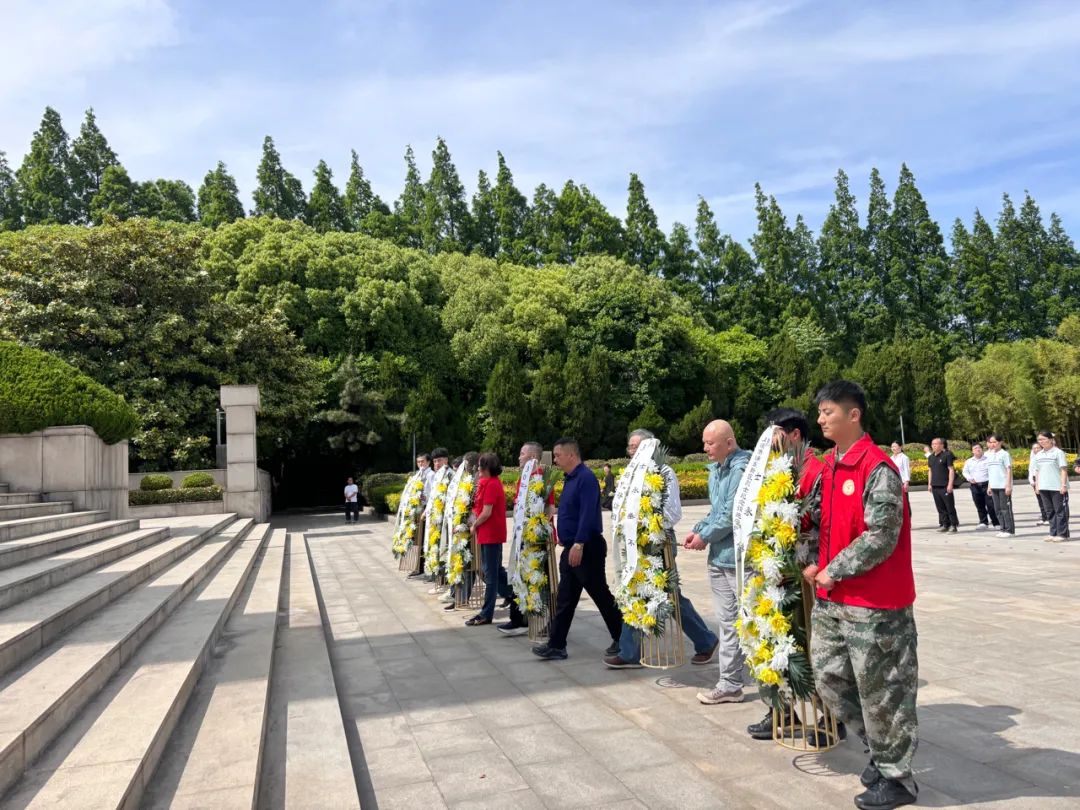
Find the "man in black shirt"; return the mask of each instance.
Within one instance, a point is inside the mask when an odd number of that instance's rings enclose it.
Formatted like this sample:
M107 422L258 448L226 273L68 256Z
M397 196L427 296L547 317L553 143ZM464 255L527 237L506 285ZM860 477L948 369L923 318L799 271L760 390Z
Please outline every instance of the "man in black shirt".
M954 455L945 448L944 439L934 438L931 443L931 453L927 458L929 470L929 481L939 519L939 533L956 532L959 524L953 491L955 480Z

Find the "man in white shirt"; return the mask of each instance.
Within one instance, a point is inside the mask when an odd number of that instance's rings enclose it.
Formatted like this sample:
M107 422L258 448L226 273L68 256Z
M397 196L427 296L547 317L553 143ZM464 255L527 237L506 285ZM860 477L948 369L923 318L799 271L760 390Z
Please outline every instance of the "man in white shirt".
M895 441L891 445L891 459L898 469L902 483L903 491L906 495L909 490L909 485L911 478L911 473L910 460L903 452L901 444Z
M1000 530L997 514L994 508L993 500L987 497L989 474L988 463L980 443L974 443L971 448L972 456L965 462L961 474L968 483L979 518L979 523L976 529L982 531L988 528L988 521L996 528Z
M345 515L346 523L350 522L350 516L353 522L358 522L359 513L358 504L358 487L350 476L344 488L345 510Z
M417 568L408 574L407 578L409 579L425 576L424 565L423 527L426 521L435 474L432 468L432 455L425 453L416 456L416 464L423 483L423 488L421 494L422 511L419 526L419 537L416 541L419 547L418 563Z
M679 608L684 633L694 642L695 653L690 662L695 665L706 665L712 660L719 645L719 639L700 616L690 601L679 589ZM662 518L664 531L674 551L677 547L675 528L682 516L682 509L679 484L676 473L669 465L665 464L659 470L664 479L667 492ZM640 631L624 622L619 642L619 650L616 654L604 657L603 661L609 669L641 668ZM637 429L630 434L627 445L627 456L633 458L642 440L655 438L649 430Z
M1001 530L996 537L1009 538L1015 535L1015 526L1011 504L1012 482L1012 470L1011 457L1008 451L1003 449L1000 437L996 434L990 434L987 438L987 450L984 456L987 462L988 476L988 491L1001 525Z

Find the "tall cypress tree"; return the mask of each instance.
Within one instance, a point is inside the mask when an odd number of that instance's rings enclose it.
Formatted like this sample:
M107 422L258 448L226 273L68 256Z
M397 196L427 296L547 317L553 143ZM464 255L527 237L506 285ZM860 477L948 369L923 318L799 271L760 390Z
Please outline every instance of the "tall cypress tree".
M353 229L359 230L363 221L371 214L377 212L384 215L389 215L389 209L383 201L374 192L359 163L358 156L355 150L351 150L350 173L346 183L343 201L347 218L350 222Z
M952 290L949 285L949 266L939 226L930 217L925 201L916 186L914 177L906 164L902 164L887 231L889 257L887 297L891 302L896 325L902 332L914 334L922 330L933 332L945 331L953 318Z
M188 184L180 180L159 179L135 184L136 209L139 216L151 217L167 221L192 222L196 221L195 210L195 193Z
M841 169L836 176L835 198L823 223L818 241L819 269L809 281L821 324L840 347L848 347L854 352L862 339L863 330L882 317L876 303L880 298L880 292L874 290L874 277L871 269L865 235L861 227L855 198L850 189L847 175Z
M697 252L694 248L692 239L686 226L679 222L675 222L672 227L671 233L666 242L663 258L663 274L665 278L677 283L684 294L688 291L688 285L694 285L695 264L698 258Z
M526 244L525 227L529 212L527 200L514 184L513 177L502 153L498 152L498 168L495 187L493 192L496 224L496 237L498 258L517 263L531 263L529 250Z
M348 230L348 223L345 207L338 190L332 180L332 172L324 160L320 160L314 172L315 180L307 207L306 222L320 232Z
M650 274L659 275L662 266L665 243L664 236L658 225L657 217L646 196L644 186L637 173L631 173L628 190L627 214L625 224L625 238L623 258L630 263L640 267Z
M795 264L792 241L792 235L783 213L774 196L766 197L759 183L755 185L755 204L758 226L757 231L750 239L758 267L761 269L759 307L760 317L767 323L775 323L781 318L794 292L803 292L788 285L795 276Z
M117 156L98 127L93 109L89 108L86 112L79 134L71 144L71 165L70 172L72 192L76 209L75 216L77 221L86 222L91 220L91 204L101 185L106 170L110 167L120 165Z
M541 183L534 192L532 204L528 211L523 228L525 248L523 252L529 257L527 264L538 265L556 261L556 250L553 246L554 238L554 219L557 197L553 190Z
M888 227L891 215L891 208L885 184L877 168L872 168L869 180L869 191L866 226L864 230L864 243L867 254L868 271L872 292L872 303L879 317L864 325L864 338L873 341L891 338L894 331L896 315L893 311L893 302L888 291L889 263Z
M225 163L220 160L215 167L206 174L198 192L198 215L200 223L215 228L222 224L245 218L244 208L238 196L238 190L235 180L228 172Z
M978 346L1002 339L1011 332L1002 315L1011 308L1006 302L1011 298L1009 290L1000 289L995 273L996 249L993 230L977 208L970 233L958 217L955 222L952 233L952 275L955 281L959 318L963 324L964 337L970 344Z
M412 148L410 144L406 147L405 160L407 168L404 188L394 207L394 212L398 222L399 235L396 241L400 244L410 247L420 247L425 193Z
M40 126L33 136L30 150L16 174L19 185L19 192L25 224L52 223L66 224L75 221L77 209L69 178L71 166L68 136L63 127L59 112L47 106Z
M552 219L549 261L572 263L577 259L585 256L598 254L621 255L624 247L622 225L584 185L579 186L568 180L557 199Z
M431 253L446 251L467 252L471 245L472 224L465 195L465 190L444 140L440 136L432 155L432 169L425 188L424 204L421 231L422 246Z
M110 165L105 170L98 183L98 189L90 202L89 212L90 220L96 225L101 225L106 216L122 220L126 220L139 213L136 200L136 185L131 180L126 170L121 165Z
M696 279L706 305L710 307L716 306L720 289L724 283L723 270L723 256L725 249L725 242L715 221L715 217L706 200L699 196L695 221L695 240L698 247L699 257L696 268Z
M1080 257L1071 239L1065 230L1058 213L1051 213L1046 242L1048 271L1051 276L1056 294L1050 302L1049 311L1053 322L1059 322L1080 308Z
M491 186L486 173L481 169L478 174L477 189L472 201L472 210L474 250L482 255L493 258L499 253L498 239L498 232L495 207L494 191Z
M257 171L257 186L253 193L254 209L252 213L256 216L266 216L289 220L303 217L306 210L306 199L300 180L283 168L280 155L271 136L267 135L264 139L261 158Z
M0 231L17 230L22 228L22 208L18 193L18 186L14 175L9 167L5 153L0 150Z

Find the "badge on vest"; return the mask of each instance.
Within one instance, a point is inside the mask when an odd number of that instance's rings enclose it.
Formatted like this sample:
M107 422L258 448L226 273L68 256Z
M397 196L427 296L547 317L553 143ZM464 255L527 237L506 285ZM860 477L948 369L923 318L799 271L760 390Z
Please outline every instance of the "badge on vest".
M855 485L854 481L849 479L850 480L845 481L842 487L842 493L848 496L853 495L855 491Z

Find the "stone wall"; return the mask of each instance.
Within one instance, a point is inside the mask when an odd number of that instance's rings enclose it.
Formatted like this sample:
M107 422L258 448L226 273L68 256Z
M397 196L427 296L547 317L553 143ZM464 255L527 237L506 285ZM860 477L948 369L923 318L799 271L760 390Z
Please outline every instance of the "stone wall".
M40 492L45 501L72 501L74 510L106 510L113 519L126 516L128 512L128 445L126 441L107 446L88 425L50 427L34 433L0 435L0 482L9 484L12 492Z

